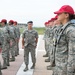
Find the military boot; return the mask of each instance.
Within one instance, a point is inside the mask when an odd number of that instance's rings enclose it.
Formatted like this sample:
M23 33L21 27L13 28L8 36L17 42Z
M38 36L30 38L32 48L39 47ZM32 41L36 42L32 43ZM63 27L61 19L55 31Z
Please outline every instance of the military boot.
M2 75L1 69L0 71L0 75Z
M0 65L0 75L2 75L1 68L1 62Z
M6 58L4 58L3 61L3 67L2 65L1 70L6 69L7 69L7 65Z
M27 64L24 70L23 69L24 72L28 70L28 66Z
M11 57L10 62L15 61L15 57L13 55L12 58Z
M47 66L47 70L52 70L55 66L55 61L52 61L54 62L50 64L52 65Z
M9 60L9 56L7 59L7 66L10 66Z
M48 57L48 53L47 52L44 56L43 54L43 57Z
M45 62L50 62L50 58L48 56L48 59L45 59Z
M32 64L31 69L34 69L35 67L35 63L33 63L33 66Z
M15 52L15 56L17 56L18 55L16 50Z
M10 66L9 62L7 62L7 66Z
M50 64L48 67L47 65L47 70L52 70L53 68Z

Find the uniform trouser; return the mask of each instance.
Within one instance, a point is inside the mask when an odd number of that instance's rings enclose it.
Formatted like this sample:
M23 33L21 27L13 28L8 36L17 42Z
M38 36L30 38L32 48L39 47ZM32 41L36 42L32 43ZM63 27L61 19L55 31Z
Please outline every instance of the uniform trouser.
M47 42L49 41L45 40L45 48L46 54L48 54L49 44Z
M8 50L4 52L2 52L3 63L3 67L7 67L7 64L9 64L9 50Z
M53 71L53 75L75 75L75 55L72 56L72 53L71 56L70 54L68 59L68 55L67 53L65 54L57 54L56 52L55 57L55 63L56 65Z
M17 54L19 54L19 42L17 42Z
M12 57L15 57L15 45L16 43L14 39L11 39L12 43L12 45L10 47L10 52Z
M16 41L14 48L15 46L14 50L15 48L15 55L19 55L17 53L17 43Z
M50 55L50 61L51 65L55 65L55 47L53 46L50 47L50 53L49 51Z
M0 75L2 75L1 68L1 62L0 65Z
M18 41L16 41L15 48L15 55L18 55L19 53L19 46Z
M58 66L56 65L53 71L53 75L75 75L75 63L74 61L74 66L72 62L70 66L70 63L68 67L67 63L65 67L64 65L66 64L64 63L59 63L62 65Z
M9 64L9 44L4 44L2 49L2 53L3 63L3 67L4 67L8 66L6 65Z
M29 51L31 54L31 58L33 63L36 63L35 50L35 46L34 46L30 44L26 46L25 45L24 52L24 61L27 66L29 63Z

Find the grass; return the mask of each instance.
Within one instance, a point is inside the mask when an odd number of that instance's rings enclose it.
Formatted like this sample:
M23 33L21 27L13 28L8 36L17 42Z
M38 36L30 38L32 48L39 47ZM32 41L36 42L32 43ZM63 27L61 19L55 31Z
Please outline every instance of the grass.
M45 28L43 27L34 27L34 28L38 33L39 35L43 35L44 33Z
M24 29L25 28L20 28L20 33L23 33Z
M34 28L38 33L39 35L43 35L44 33L45 27L34 27ZM25 28L20 28L20 32L23 33L24 29Z

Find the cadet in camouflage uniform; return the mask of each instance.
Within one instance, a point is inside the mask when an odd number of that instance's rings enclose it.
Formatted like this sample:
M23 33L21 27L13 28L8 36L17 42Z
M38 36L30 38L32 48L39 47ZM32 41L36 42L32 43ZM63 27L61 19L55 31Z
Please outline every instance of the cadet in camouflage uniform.
M45 29L44 36L43 40L44 38L45 46L46 54L42 56L44 57L48 57L48 43L47 45L48 39L47 41L49 31L48 28L48 22L45 23Z
M11 57L10 61L15 61L15 47L17 39L17 36L15 27L13 26L14 22L15 21L11 20L9 22L9 28L10 40L10 51L12 59Z
M49 27L50 25L49 29L50 27L49 34L49 41L48 39L49 43L49 47L48 51L50 59L50 62L52 62L51 57L53 59L52 55L54 47L53 46L53 38L54 34L53 33L56 26L54 26L54 20L56 20L56 18L51 18L50 22L49 20ZM51 65L49 65L48 67L47 65L47 70L50 70Z
M0 54L2 50L2 37L1 36L2 36L1 30L0 30ZM0 75L2 75L2 72L1 72L1 62L0 62ZM1 60L0 60L1 61Z
M29 59L29 52L31 52L31 56L33 64L31 68L32 69L36 68L35 67L36 59L35 55L36 57L35 53L35 49L37 45L38 39L38 35L37 31L33 30L32 25L34 24L32 23L34 22L30 21L26 24L28 24L28 30L25 31L22 36L22 48L24 48L24 61L26 66L24 70L25 71L29 70L28 69Z
M55 55L55 65L56 65L53 72L53 75L75 75L75 24L71 23L70 20L72 20L74 15L74 11L72 7L68 5L65 5L63 6L57 11L53 13L58 14L58 20L62 23L63 27L62 27L58 37L57 38L56 48Z
M16 44L15 47L15 56L19 55L19 45L20 33L19 27L17 25L17 21L14 21L14 26L16 30L17 38Z
M7 69L7 66L10 66L9 61L9 42L10 44L9 32L7 24L7 20L6 19L2 19L1 23L2 27L1 28L2 32L1 30L2 34L2 52L3 64L2 69Z
M47 30L46 36L47 35L46 39L47 51L48 55L48 59L45 59L45 62L50 62L50 48L49 50L50 44L50 38L51 36L50 35L52 31L51 32L52 27L49 25L50 21L49 19L48 23Z
M53 36L52 41L53 39L53 43L52 47L53 45L52 49L50 53L50 66L47 67L47 71L48 70L54 69L52 68L55 67L55 53L56 45L55 45L56 43L56 39L58 35L57 34L62 26L60 22L60 21L57 20L57 17L55 21L54 19L54 21L53 34L52 33Z

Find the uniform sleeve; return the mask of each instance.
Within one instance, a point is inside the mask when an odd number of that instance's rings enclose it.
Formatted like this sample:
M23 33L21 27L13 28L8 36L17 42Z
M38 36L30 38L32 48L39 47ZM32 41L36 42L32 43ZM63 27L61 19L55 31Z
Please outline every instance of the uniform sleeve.
M18 27L19 37L20 39L20 29Z
M68 61L67 64L68 62L67 67L67 75L74 75L75 73L75 29L72 30L72 28L68 33L68 37L67 35L68 39L67 37L68 49Z
M46 37L46 30L44 31L44 35L43 39L47 38Z
M25 38L25 30L22 34L22 38Z
M17 38L17 32L15 26L14 29L15 38Z
M35 37L36 38L38 38L38 32L36 30Z

